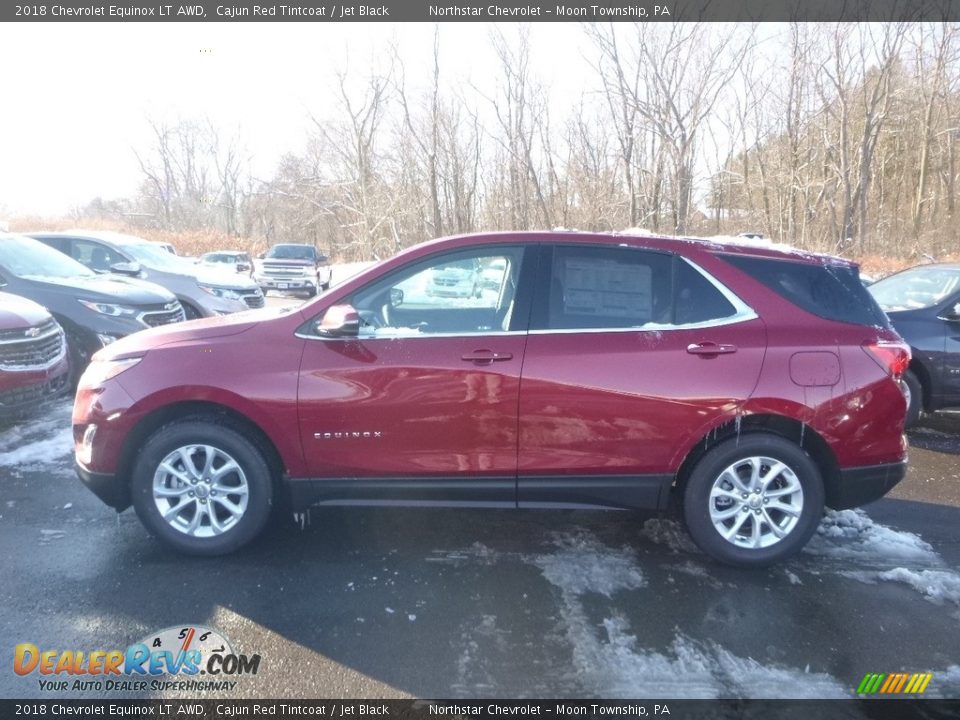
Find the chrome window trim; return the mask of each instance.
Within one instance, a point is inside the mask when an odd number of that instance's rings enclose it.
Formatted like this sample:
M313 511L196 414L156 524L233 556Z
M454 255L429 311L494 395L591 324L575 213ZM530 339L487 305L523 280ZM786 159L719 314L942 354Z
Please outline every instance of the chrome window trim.
M492 337L522 335L554 335L616 333L661 332L704 329L732 325L758 319L759 315L737 295L696 263L680 254L675 257L686 263L709 282L733 307L735 311L732 315L716 319L691 323L677 324L650 323L646 325L617 328L603 328L539 329L516 331L471 332L382 335L356 336L337 338L331 338L297 332L294 336L307 340L339 341L348 340L385 340L435 338L480 337Z
M307 340L336 341L367 341L386 340L395 341L399 339L418 339L441 338L523 336L529 334L528 331L492 331L488 332L479 331L468 333L464 332L432 333L385 335L364 335L341 337L327 337L296 332L295 337Z

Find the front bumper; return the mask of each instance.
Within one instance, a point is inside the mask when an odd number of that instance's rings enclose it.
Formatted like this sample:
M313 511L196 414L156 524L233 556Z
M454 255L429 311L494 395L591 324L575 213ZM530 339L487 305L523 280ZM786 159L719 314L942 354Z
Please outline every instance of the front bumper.
M256 276L255 280L264 292L269 290L290 291L317 291L317 284L314 278L298 278L294 277L288 278L278 278L263 276Z
M906 476L907 461L862 467L840 469L839 484L828 498L828 506L838 510L862 506L883 497Z
M79 463L75 462L75 469L79 478L102 502L120 512L129 507L131 503L129 489L115 474L93 472L87 469Z
M66 394L69 389L68 365L65 360L52 376L0 390L0 418L8 417L15 418L28 411L35 410L39 404L55 399Z

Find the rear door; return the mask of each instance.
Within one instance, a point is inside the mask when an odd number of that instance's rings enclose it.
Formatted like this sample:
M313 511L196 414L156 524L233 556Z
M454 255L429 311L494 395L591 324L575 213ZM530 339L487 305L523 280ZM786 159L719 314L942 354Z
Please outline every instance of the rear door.
M616 505L626 507L648 507L662 503L680 451L719 420L732 417L757 383L765 348L765 329L757 316L734 295L686 260L671 254L637 248L559 244L544 248L521 384L518 498L521 505Z

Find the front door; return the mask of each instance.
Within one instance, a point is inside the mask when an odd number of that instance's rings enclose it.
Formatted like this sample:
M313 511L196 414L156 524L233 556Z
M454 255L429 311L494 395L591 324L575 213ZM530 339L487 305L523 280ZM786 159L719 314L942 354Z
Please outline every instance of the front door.
M527 313L521 312L517 293L524 251L519 247L492 246L429 257L374 281L340 303L352 305L362 318L359 337L335 338L309 337L302 360L298 395L302 444L311 475L316 478L356 478L381 479L409 489L413 478L433 480L435 486L452 483L466 501L514 504L517 461L517 413L520 375L525 349Z

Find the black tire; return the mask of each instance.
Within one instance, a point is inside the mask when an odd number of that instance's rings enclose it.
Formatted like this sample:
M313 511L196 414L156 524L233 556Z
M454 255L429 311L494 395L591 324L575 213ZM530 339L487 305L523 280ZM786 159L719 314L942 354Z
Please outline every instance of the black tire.
M185 320L190 320L199 319L203 317L202 313L191 304L186 302L182 302L181 304L184 310Z
M902 377L902 381L907 401L907 407L905 423L905 428L910 428L916 425L919 421L923 404L923 388L917 376L911 371L907 370Z
M780 562L798 553L806 544L815 531L822 517L824 505L824 491L821 473L812 458L796 444L779 436L767 434L746 434L723 442L705 454L693 469L685 488L683 505L684 517L689 532L700 549L718 561L740 567L761 567ZM739 482L743 482L742 472L751 468L751 459L755 460L761 477L764 467L770 468L762 459L778 461L786 466L786 470L775 475L768 488L769 492L784 491L799 485L799 492L767 498L766 493L752 492L745 499L727 471L733 469ZM720 514L734 510L736 514L719 521L727 531L737 524L731 541L722 536L711 515L711 507ZM765 526L770 532L766 534L770 545L751 547L754 524L759 534ZM792 512L797 513L795 523L790 520L795 516L779 510L777 506L790 506ZM767 519L771 519L785 535L779 539ZM722 497L710 498L716 482L719 486L718 493L725 493ZM751 538L742 536L749 521ZM735 499L728 498L726 492L734 495ZM792 501L800 506L788 505Z
M70 365L68 379L70 387L74 389L77 387L80 377L89 363L92 354L78 334L71 330L65 329L65 338Z
M153 535L175 550L190 555L213 556L231 553L252 540L262 531L270 515L273 502L273 477L262 452L240 431L214 418L188 418L163 427L148 438L135 463L131 481L131 490L134 508L141 521ZM210 487L217 488L217 484L209 484L205 491L210 509L201 512L201 500L192 493L181 501L185 508L169 522L164 519L158 506L166 498L154 499L154 480L162 461L180 448L194 445L208 446L224 454L239 467L239 471L230 471L223 480L239 489L246 483L246 505L238 519L229 520L233 516L226 509L226 501L235 506L242 504L242 496L223 492L217 501L211 497ZM212 511L228 516L229 527L218 534L199 537L175 526L178 522L182 524L190 514L190 503L197 513L206 512L195 532L203 530L205 520L207 532L213 532ZM177 483L176 492L187 487L187 482ZM178 469L183 474L189 476L182 463ZM205 457L202 450L197 450L198 457ZM199 488L203 480L190 486Z

